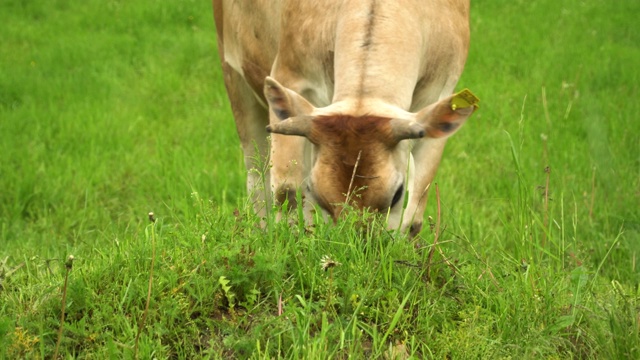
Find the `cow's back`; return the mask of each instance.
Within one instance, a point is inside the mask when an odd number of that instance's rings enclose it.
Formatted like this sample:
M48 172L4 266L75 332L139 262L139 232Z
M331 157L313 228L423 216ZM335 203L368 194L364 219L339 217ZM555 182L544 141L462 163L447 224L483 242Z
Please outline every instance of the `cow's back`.
M358 85L373 88L388 88L390 100L404 109L420 107L437 100L437 94L448 79L437 77L441 74L461 73L468 45L468 1L455 0L407 1L389 3L380 0L360 1L328 0L318 1L214 0L214 11L219 41L221 60L243 76L256 95L262 98L262 87L266 76L270 75L281 81L284 85L297 90L316 106L327 106L335 101L334 90L339 98L359 95ZM373 60L380 69L371 70L371 59L366 63L358 52L376 52L373 48L367 49L367 24L373 16L392 19L386 22L395 28L378 27L375 34L380 56ZM434 88L422 99L413 99L415 87L424 89ZM402 73L408 81L403 84L389 84L387 77L400 81L397 72ZM410 76L406 74L411 66L415 68ZM359 72L368 84L357 78ZM336 89L336 75L339 83Z

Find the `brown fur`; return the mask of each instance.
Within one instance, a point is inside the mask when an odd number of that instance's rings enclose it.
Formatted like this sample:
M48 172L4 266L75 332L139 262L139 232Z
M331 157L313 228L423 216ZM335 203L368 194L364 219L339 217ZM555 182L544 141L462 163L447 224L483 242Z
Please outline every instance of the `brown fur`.
M326 175L324 179L325 184L315 184L329 190L316 195L324 208L335 215L338 204L344 203L349 192L354 195L349 197L352 204L359 208L367 207L373 210L382 210L388 207L390 199L375 199L379 193L375 191L386 180L381 172L380 166L389 156L394 145L394 141L389 124L390 118L371 116L358 117L343 115L322 116L315 119L312 129L312 133L309 138L318 145L318 165Z

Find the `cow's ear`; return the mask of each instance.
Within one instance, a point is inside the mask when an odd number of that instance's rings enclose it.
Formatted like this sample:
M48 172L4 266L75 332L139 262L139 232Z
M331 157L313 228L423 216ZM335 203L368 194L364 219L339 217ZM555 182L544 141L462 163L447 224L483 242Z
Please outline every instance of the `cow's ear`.
M265 81L264 94L269 104L270 108L279 119L284 120L296 116L300 116L309 115L313 112L314 108L306 99L297 93L283 86L273 78L267 77Z
M458 130L478 107L478 100L469 90L463 90L462 92L452 95L433 104L425 108L416 114L416 121L424 126L426 132L426 136L432 138L442 138L450 136Z

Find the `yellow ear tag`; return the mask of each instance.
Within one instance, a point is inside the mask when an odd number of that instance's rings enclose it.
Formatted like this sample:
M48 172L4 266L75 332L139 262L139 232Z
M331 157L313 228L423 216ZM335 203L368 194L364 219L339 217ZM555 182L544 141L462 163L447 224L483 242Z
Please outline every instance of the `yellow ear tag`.
M455 111L456 109L465 108L472 106L479 108L478 104L480 100L468 89L464 89L453 96L451 103L451 109Z

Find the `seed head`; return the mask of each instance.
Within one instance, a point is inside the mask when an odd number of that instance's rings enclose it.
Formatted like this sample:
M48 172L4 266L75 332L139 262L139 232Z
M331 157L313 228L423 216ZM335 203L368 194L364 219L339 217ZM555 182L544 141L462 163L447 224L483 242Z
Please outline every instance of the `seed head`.
M75 259L73 255L69 255L66 261L65 262L65 267L69 270L73 269L72 268L74 259Z
M322 270L325 271L330 268L337 266L342 265L342 264L332 259L327 255L325 255L321 258L320 265Z

